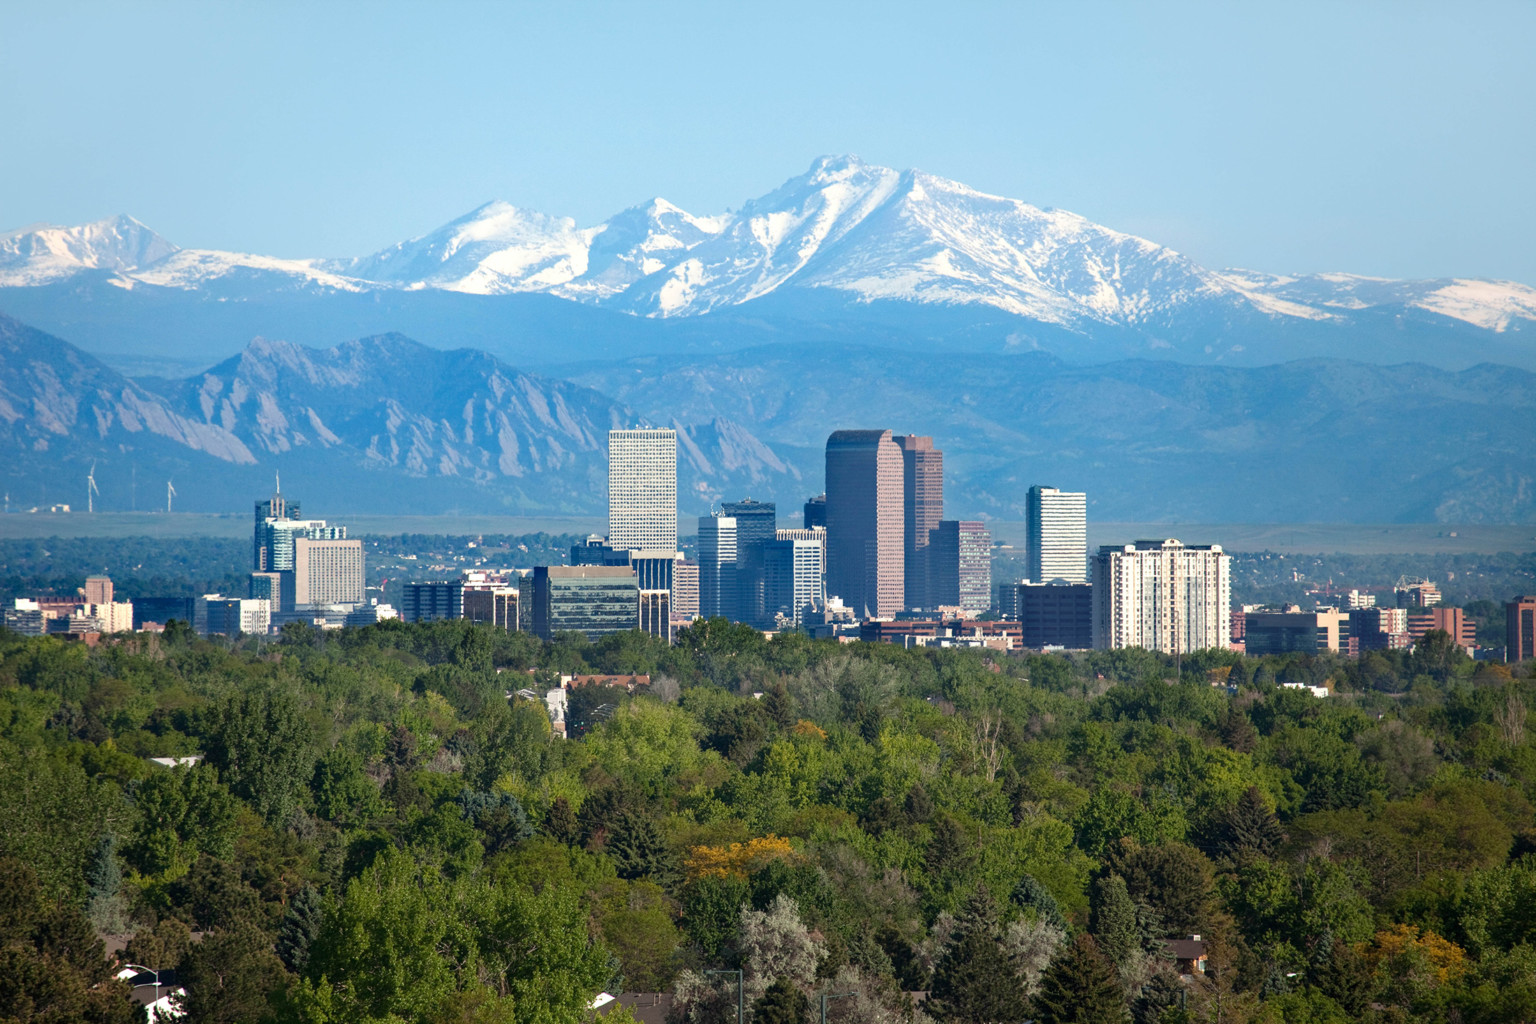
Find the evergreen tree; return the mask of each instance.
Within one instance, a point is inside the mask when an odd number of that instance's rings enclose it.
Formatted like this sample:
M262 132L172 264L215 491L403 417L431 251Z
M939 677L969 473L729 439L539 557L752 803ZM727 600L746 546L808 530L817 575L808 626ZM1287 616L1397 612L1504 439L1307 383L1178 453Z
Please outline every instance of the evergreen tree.
M1128 970L1141 949L1141 938L1135 906L1129 895L1124 879L1115 873L1095 880L1090 899L1090 930L1096 940L1097 949L1122 971Z
M580 838L580 829L576 816L572 811L568 800L563 796L555 798L546 814L543 829L544 833L557 841L568 845L577 842Z
M319 933L323 920L323 907L320 895L313 887L307 886L294 897L288 908L279 930L276 945L277 954L286 967L295 974L302 974L308 959L310 946Z
M1274 813L1269 810L1260 791L1255 787L1249 787L1239 798L1238 802L1222 816L1217 832L1218 847L1225 853L1233 857L1248 854L1271 857L1286 837Z
M1141 988L1131 1004L1131 1016L1134 1024L1159 1024L1165 1011L1179 1004L1184 994L1184 986L1172 968L1156 971Z
M1099 949L1092 936L1081 932L1058 955L1041 979L1040 989L1032 1003L1036 1024L1124 1024L1125 1008L1114 966Z
M994 939L998 936L1001 916L999 907L985 883L977 885L968 896L956 921L955 932L956 940L975 934L981 934Z
M1370 968L1350 946L1336 939L1323 957L1318 957L1311 973L1311 982L1320 991L1331 998L1354 1019L1359 1019L1369 1004L1373 986L1373 978Z
M274 954L268 936L249 922L240 920L231 927L213 931L191 947L178 973L186 994L172 1000L191 1020L203 1024L246 1024L264 1019L269 1013L268 996L282 984L284 977L282 965Z
M621 878L632 879L649 878L660 883L669 880L674 873L670 854L652 817L643 814L625 811L619 815L609 834L605 850L614 861Z
M789 979L780 977L772 983L762 997L753 1003L751 1009L753 1024L805 1024L810 1011L809 1002L804 993Z
M1026 874L1022 877L1011 895L1011 901L1022 911L1027 913L1032 911L1037 918L1065 932L1068 930L1067 922L1055 897L1042 885L1030 875Z
M998 941L981 929L974 929L953 944L936 968L929 997L923 1010L944 1024L988 1024L1022 1021L1028 1013L1027 1001L1006 954Z
M117 854L117 843L115 835L111 831L104 833L93 853L87 872L87 893L86 912L95 928L104 934L119 935L127 931L128 927L125 901L121 893L121 870Z

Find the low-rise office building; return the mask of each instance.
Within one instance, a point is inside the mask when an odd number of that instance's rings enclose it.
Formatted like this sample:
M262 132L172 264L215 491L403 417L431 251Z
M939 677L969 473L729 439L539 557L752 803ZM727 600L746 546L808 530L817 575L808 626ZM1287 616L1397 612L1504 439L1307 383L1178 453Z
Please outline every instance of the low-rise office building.
M547 642L558 632L569 630L583 632L590 640L639 627L639 587L633 569L627 566L539 566L533 571L532 632Z

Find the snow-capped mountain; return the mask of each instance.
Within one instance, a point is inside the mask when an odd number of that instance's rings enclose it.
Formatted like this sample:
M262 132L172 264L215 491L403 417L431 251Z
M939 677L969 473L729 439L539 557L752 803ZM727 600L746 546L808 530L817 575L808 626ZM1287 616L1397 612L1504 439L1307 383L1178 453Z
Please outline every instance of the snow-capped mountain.
M1075 214L981 192L920 170L897 171L845 156L820 158L804 173L731 213L697 217L660 198L622 212L604 223L583 227L573 221L493 201L423 236L359 258L292 260L176 247L129 217L79 227L26 229L0 237L0 306L44 324L75 324L15 295L15 290L103 279L120 291L154 288L162 306L174 291L276 309L285 295L414 294L481 296L545 295L640 318L680 321L751 306L758 323L773 315L816 321L832 303L841 322L872 317L887 324L908 319L919 306L934 325L928 335L956 339L981 320L988 325L987 345L1025 343L1088 359L1150 351L1195 360L1292 358L1325 353L1352 355L1350 339L1373 334L1369 358L1416 358L1446 349L1436 331L1453 337L1456 362L1536 360L1518 339L1497 340L1536 321L1536 289L1518 283L1480 280L1391 281L1336 274L1293 276L1206 268L1168 247L1102 226ZM345 321L356 333L402 326L368 321L353 308ZM1388 331L1405 316L1421 334L1404 347Z
M177 247L132 217L118 216L77 227L38 225L0 235L0 287L26 287L66 278L87 269L103 269L127 274L177 253Z

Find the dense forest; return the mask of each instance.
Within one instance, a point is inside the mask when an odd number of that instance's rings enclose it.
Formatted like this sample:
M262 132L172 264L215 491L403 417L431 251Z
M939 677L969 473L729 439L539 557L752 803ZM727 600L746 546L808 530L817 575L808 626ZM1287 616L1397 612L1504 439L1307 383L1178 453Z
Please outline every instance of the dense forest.
M131 1021L135 1013L104 952L103 937L126 936L124 961L179 970L193 1021L580 1021L597 991L673 991L678 1022L726 1024L738 1008L755 1024L810 1021L830 993L829 1018L849 1024L1024 1021L1530 1021L1536 1016L1536 735L1527 730L1532 675L1468 660L1439 633L1410 653L1255 659L1213 650L1171 661L1137 650L1045 657L815 641L709 620L682 631L674 647L637 633L539 641L459 621L322 632L292 624L279 639L203 640L176 622L163 634L116 637L97 647L0 633L0 1017L17 1020ZM650 673L639 692L593 685L571 691L568 740L553 736L544 701L516 696L578 671ZM1206 970L1181 969L1168 942L1201 935ZM146 758L204 754L194 767L164 768ZM1324 699L1284 682L1332 686Z

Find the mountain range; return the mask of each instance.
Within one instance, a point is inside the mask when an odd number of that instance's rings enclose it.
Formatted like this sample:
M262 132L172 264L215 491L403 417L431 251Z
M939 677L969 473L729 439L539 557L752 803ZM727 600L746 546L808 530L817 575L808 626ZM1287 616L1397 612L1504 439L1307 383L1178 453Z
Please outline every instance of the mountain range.
M1128 521L1514 522L1536 520L1536 290L1511 282L1459 279L1415 281L1209 269L1155 242L917 171L896 171L837 156L732 212L698 217L658 198L591 227L494 201L428 234L362 257L294 259L180 248L128 216L79 227L35 227L0 235L0 477L15 504L82 503L91 464L106 508L156 507L169 479L184 510L226 510L267 489L274 470L316 510L601 514L606 500L605 430L659 424L679 429L680 508L685 518L726 497L778 500L787 512L822 487L822 446L831 429L878 426L931 435L945 452L949 515L1019 519L1031 483L1087 490L1095 518Z
M1400 521L1511 522L1536 520L1536 373L1489 364L1453 373L1415 364L1387 367L1340 360L1308 360L1267 367L1190 366L1136 359L1084 367L1041 352L950 355L938 360L894 359L880 347L783 345L678 359L666 355L569 365L544 375L518 370L483 352L435 350L400 335L374 336L323 349L257 338L236 356L185 378L127 377L65 341L0 317L0 446L5 490L14 504L84 503L84 480L91 467L102 492L97 508L159 507L165 480L174 481L182 511L228 511L238 496L264 493L275 471L314 508L334 512L602 514L606 498L605 432L612 427L667 424L679 430L679 506L685 522L725 497L777 500L787 518L822 485L822 454L827 432L851 424L930 433L945 452L946 506L952 516L1022 519L1026 489L1035 482L1087 489L1095 518L1124 521Z
M1338 273L1285 276L1246 270L1212 270L1163 245L1092 223L1079 215L986 194L933 174L872 166L852 157L826 157L783 185L729 213L697 217L658 197L592 226L494 201L420 237L362 257L291 259L178 247L126 215L79 227L32 227L0 236L0 310L67 337L121 366L139 367L206 354L232 355L257 333L315 345L398 329L438 348L471 344L524 367L547 361L552 339L576 358L615 358L655 351L714 351L784 342L855 340L913 351L1047 351L1076 363L1134 356L1250 366L1317 355L1386 363L1416 360L1455 369L1490 360L1535 369L1536 289L1513 282L1466 279L1394 281Z

